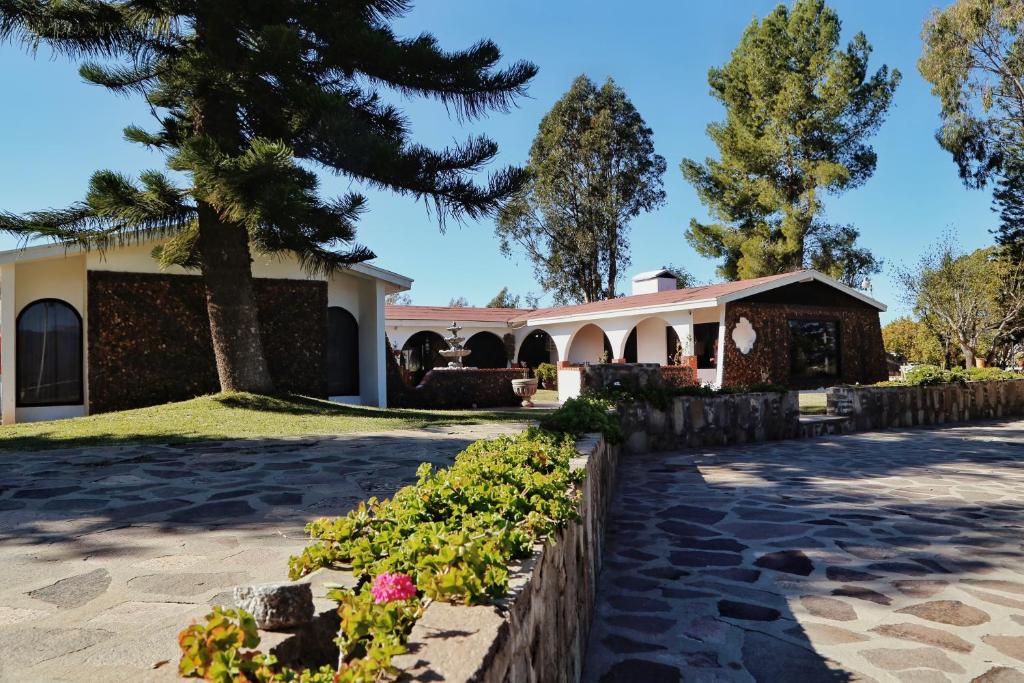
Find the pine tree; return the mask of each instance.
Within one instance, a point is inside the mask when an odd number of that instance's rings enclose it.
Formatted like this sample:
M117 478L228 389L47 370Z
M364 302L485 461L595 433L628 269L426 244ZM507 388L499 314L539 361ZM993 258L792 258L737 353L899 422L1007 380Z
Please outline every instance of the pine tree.
M747 28L727 65L709 70L710 94L725 106L726 121L708 125L708 133L719 150L720 159L682 160L681 169L716 222L706 224L691 220L687 240L703 256L723 259L718 272L728 279L757 277L812 266L851 284L879 267L869 252L856 246L857 230L850 225L832 225L824 221L822 194L836 194L863 184L873 173L877 155L865 141L880 126L901 76L883 66L871 76L867 70L871 48L863 34L857 33L844 50L839 50L840 20L821 0L796 0L791 9L781 4L760 22L756 20Z
M1006 158L1003 163L1001 173L993 192L993 210L999 214L1000 224L995 231L996 241L1005 256L1017 262L1024 262L1024 159L1015 154Z
M136 181L108 170L94 174L85 200L65 210L38 211L22 216L0 213L0 228L27 238L42 237L98 248L151 235L169 238L155 256L162 263L199 269L203 277L221 390L269 392L273 387L262 349L252 282L250 252L294 254L311 273L326 273L372 257L371 251L353 244L356 223L366 200L356 192L333 200L320 199L311 163L375 188L383 188L429 202L442 225L448 218L491 216L526 179L521 168L501 169L480 186L470 176L496 157L497 144L480 135L450 149L432 150L411 142L408 120L384 98L387 92L438 99L465 120L510 108L537 70L523 61L499 70L500 52L491 41L480 41L466 50L444 51L430 34L400 39L389 25L412 9L410 0L276 0L263 2L178 0L0 0L0 41L19 41L33 51L42 44L68 59L88 59L79 70L85 80L119 93L143 96L160 122L155 132L129 125L126 138L165 153L168 168L188 179L180 185L161 172L147 171Z
M520 306L521 297L510 293L508 286L501 289L486 305L487 308L502 308L515 309Z

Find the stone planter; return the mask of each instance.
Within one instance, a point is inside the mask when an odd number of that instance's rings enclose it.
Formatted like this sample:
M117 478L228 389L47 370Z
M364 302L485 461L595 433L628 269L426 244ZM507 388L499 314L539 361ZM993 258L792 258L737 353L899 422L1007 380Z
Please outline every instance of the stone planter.
M533 407L534 405L532 398L536 393L538 388L538 380L535 378L527 379L513 379L512 382L513 391L518 397L522 398L522 407Z

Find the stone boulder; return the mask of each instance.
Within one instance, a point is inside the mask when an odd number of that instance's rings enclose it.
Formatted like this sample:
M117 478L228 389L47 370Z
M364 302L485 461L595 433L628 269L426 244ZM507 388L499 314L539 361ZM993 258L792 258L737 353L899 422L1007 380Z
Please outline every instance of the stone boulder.
M236 606L252 614L259 628L266 630L283 630L305 625L312 621L315 611L310 583L284 582L241 586L234 588L234 598Z

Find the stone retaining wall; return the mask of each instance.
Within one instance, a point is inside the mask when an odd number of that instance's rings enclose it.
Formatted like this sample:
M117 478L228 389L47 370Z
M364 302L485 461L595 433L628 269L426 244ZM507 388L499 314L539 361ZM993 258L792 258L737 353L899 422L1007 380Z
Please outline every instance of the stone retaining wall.
M626 450L633 453L736 444L801 437L798 392L762 392L764 393L726 394L712 396L678 396L671 399L663 411L650 403L633 403L619 405Z
M395 658L392 663L403 672L399 680L429 681L434 680L495 682L514 681L579 681L593 610L603 550L605 524L615 485L619 448L593 435L578 441L579 456L572 464L573 469L586 469L580 508L581 521L562 530L552 542L539 546L533 558L511 571L510 594L497 605L466 607L437 602L430 604L410 635L407 653Z
M886 387L864 386L837 386L827 389L827 411L829 415L849 417L854 431L930 425L1024 415L1024 380L982 381L932 386L900 386Z

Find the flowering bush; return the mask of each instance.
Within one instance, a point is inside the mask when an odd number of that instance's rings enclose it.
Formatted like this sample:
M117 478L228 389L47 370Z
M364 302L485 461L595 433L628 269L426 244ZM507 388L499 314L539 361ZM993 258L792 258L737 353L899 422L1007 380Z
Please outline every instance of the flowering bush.
M242 611L214 609L205 623L190 626L180 635L182 651L181 674L225 683L251 681L262 683L371 683L392 674L391 658L405 651L405 640L429 599L477 604L506 594L510 560L528 557L534 544L578 517L577 506L582 472L570 472L569 461L575 454L575 442L569 435L533 429L516 436L476 442L457 456L452 467L441 469L420 465L417 484L400 489L391 500L371 498L343 517L317 519L306 526L314 542L288 563L291 578L298 578L320 567L348 563L360 581L356 590L334 588L327 595L338 603L341 622L338 640L343 662L341 668L298 672L279 665L273 657L254 650L259 641L253 618Z
M416 589L410 577L405 574L383 572L375 578L371 590L374 600L377 604L410 599L416 596Z

